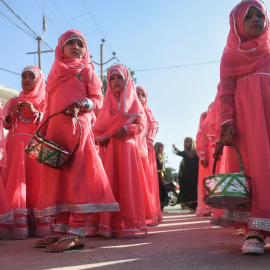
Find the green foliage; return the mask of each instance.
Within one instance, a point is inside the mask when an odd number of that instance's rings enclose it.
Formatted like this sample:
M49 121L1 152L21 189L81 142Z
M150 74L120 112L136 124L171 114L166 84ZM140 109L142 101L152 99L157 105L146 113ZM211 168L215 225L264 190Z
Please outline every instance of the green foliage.
M170 182L171 180L177 178L178 180L178 173L175 169L170 167L166 167L165 170L166 182Z

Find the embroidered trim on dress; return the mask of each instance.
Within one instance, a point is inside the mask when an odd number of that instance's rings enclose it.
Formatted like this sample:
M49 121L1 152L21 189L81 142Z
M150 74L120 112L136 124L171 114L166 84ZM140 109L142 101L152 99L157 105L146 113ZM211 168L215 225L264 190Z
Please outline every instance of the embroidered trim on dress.
M254 75L265 75L270 76L270 73L260 72L256 73L254 73L240 79L235 82L238 83L240 81L245 79Z
M240 212L232 210L225 210L223 216L223 218L236 221L243 222L247 223L250 216L250 212Z
M70 233L81 237L85 237L86 233L86 228L82 227L76 227L78 228L73 227L69 227L68 233Z
M248 226L249 228L261 230L266 231L270 231L270 221L269 219L259 218L250 218L248 221Z
M117 212L119 211L119 207L118 203L101 203L99 204L75 204L77 205L71 204L62 204L55 206L52 207L48 207L42 210L35 210L35 216L38 217L50 216L64 212L81 213L88 213L109 212Z

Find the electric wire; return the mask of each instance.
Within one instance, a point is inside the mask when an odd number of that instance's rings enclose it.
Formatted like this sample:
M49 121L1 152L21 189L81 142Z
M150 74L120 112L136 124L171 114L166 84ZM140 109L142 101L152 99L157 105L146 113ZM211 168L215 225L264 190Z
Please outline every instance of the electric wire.
M209 64L220 63L220 60L215 60L217 61L211 61L198 63L190 64L185 64L172 66L164 67L152 68L146 69L134 70L134 72L139 72L150 71L161 70L168 69L179 68L193 66L205 65Z
M25 23L20 17L20 16L15 13L8 5L4 0L1 0L1 2L5 4L8 9L24 24L36 37L39 37L32 28ZM42 42L52 50L54 50L43 40Z
M0 71L1 70L11 73L18 75L22 75L20 73L14 72L0 67Z

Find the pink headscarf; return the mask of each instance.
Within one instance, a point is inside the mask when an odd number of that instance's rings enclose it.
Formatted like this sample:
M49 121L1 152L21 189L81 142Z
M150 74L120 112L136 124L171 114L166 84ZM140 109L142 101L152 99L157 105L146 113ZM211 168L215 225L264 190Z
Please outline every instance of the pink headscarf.
M48 77L48 82L46 88L47 92L51 92L60 84L64 81L69 79L76 74L81 72L84 68L88 68L90 71L94 69L92 64L90 62L90 56L89 52L87 48L87 43L85 37L77 30L72 29L68 31L61 35L58 40L58 44L55 50L55 59L49 74ZM85 46L86 51L84 57L81 59L68 59L64 56L63 52L63 48L67 42L74 39L78 39L82 41Z
M142 90L144 92L145 96L145 103L143 104L142 105L144 109L145 113L147 117L148 125L148 129L146 137L151 139L153 143L155 138L151 137L151 134L155 134L151 132L153 129L157 129L158 131L159 126L157 121L155 119L153 113L150 109L147 102L147 92L145 88L141 86L137 86L139 87L136 87L136 91L138 90Z
M37 82L34 90L30 92L25 92L23 89L20 93L19 96L9 100L6 104L3 110L4 118L12 111L13 103L18 101L21 102L26 101L30 101L37 110L44 105L45 101L46 92L45 91L45 85L44 76L42 72L37 66L31 65L26 67L25 67L22 72L29 71L33 73L37 79Z
M227 40L227 44L224 49L221 61L220 72L221 77L227 77L240 75L249 73L253 71L257 68L265 64L270 61L270 42L269 19L267 15L266 11L261 1L257 0L245 0L240 3L231 11L230 16L230 31ZM244 19L250 7L255 7L259 9L264 15L266 24L262 34L258 37L252 39L245 34L243 26Z
M122 127L129 124L133 123L136 118L143 115L144 111L142 106L136 95L135 86L131 78L130 73L127 68L119 64L115 64L109 68L107 75L108 82L112 74L116 72L121 75L125 83L125 87L123 91L119 93L114 92L110 87L110 83L107 84L106 94L104 100L103 106L98 115L97 120L94 126L93 131L97 140L103 140L109 138L114 135L117 130ZM119 101L116 99L119 94Z

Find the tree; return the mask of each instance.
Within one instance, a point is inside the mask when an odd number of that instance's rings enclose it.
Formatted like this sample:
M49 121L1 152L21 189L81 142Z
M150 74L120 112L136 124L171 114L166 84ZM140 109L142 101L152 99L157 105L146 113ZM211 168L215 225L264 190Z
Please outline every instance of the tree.
M170 182L171 180L177 178L178 180L178 173L175 169L170 167L167 167L165 168L166 182Z

